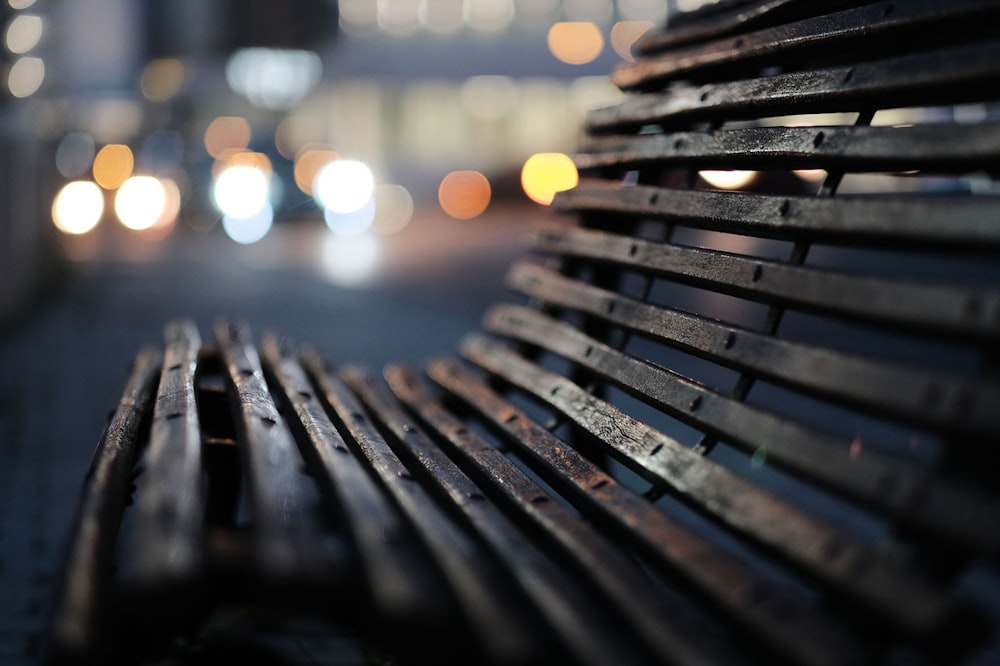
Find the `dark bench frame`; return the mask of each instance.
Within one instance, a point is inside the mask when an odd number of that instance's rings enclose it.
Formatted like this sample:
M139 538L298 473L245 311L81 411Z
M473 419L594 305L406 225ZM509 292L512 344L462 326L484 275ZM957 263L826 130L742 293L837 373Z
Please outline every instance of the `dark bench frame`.
M164 350L141 350L88 473L46 647L53 662L190 653L175 638L192 635L222 605L333 619L373 645L405 659L502 663L796 662L837 664L902 659L986 663L998 654L1000 517L1000 202L995 181L1000 173L1000 1L761 0L722 3L645 37L638 60L611 75L631 97L590 114L577 162L587 178L553 203L578 221L541 230L530 239L532 256L513 265L507 281L528 303L495 305L458 351L417 368L392 364L379 376L359 367L332 367L319 353L268 334L256 347L245 324L221 321L206 344L189 321L168 326ZM700 169L755 169L760 182L744 192L714 191L697 180ZM888 171L894 183L926 185L883 194L843 193L848 176ZM919 106L938 120L900 127L872 126L877 110ZM795 125L782 115L851 112L854 121ZM813 194L792 173L803 168L826 172Z

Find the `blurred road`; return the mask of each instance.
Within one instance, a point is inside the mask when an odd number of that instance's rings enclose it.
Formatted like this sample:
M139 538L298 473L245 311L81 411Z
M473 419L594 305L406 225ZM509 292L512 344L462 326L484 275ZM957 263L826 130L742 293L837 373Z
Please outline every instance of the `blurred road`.
M464 332L474 329L487 304L505 293L500 280L529 225L550 214L536 207L510 208L496 206L474 221L455 221L436 210L421 210L401 233L380 240L376 248L329 242L333 237L320 222L277 225L266 239L253 246L238 246L216 229L204 234L176 234L161 244L134 244L113 237L101 248L86 248L86 240L68 249L76 255L93 254L87 261L71 261L60 279L29 311L0 334L0 664L32 663L39 650L39 631L82 480L109 410L116 404L130 360L142 343L159 343L163 324L174 317L193 318L207 339L217 316L245 319L257 335L268 329L314 346L333 361L346 360L377 366L389 360L419 360L454 349ZM366 258L376 271L366 278L346 269Z

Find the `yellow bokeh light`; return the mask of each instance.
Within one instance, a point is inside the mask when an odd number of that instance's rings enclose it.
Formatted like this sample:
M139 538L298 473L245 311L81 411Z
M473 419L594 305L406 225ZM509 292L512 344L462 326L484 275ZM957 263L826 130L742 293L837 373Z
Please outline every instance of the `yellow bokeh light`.
M636 42L655 25L649 21L619 21L612 27L610 35L610 43L617 54L624 59L633 62L637 59L632 55L632 49Z
M553 55L559 60L568 64L579 65L589 63L599 57L604 47L604 39L599 27L591 22L557 22L551 26L547 38L548 47Z
M456 219L472 219L483 213L489 205L492 195L492 190L488 179L482 173L475 171L452 171L444 177L439 186L438 197L441 208L450 216Z
M320 170L328 164L337 159L337 153L331 149L317 146L308 146L298 152L295 157L293 174L296 184L303 193L311 196L313 192L313 185Z
M53 203L52 216L54 224L61 232L72 235L81 235L90 231L99 223L104 211L104 196L102 190L92 181L74 181L65 185L58 193Z
M576 186L579 180L578 170L570 157L561 153L539 153L530 157L525 163L521 173L521 181L523 189L529 198L538 203L549 205L557 192L568 190Z
M245 118L237 116L221 116L214 119L206 129L204 136L204 145L208 154L217 159L223 159L228 152L245 150L249 146L251 138L251 128L249 123Z
M757 171L723 170L725 171L705 170L699 172L700 177L712 186L720 189L733 190L739 189L749 185L757 176Z
M122 225L130 229L139 231L151 228L162 218L167 200L166 190L161 182L152 176L135 176L126 180L117 191L114 203L115 212Z
M150 61L144 69L140 78L140 89L144 97L151 101L158 102L167 100L173 97L180 91L185 79L185 69L183 64L180 60L173 58L163 58Z
M121 186L132 174L134 163L134 157L130 148L122 144L110 144L105 146L97 153L92 167L94 179L104 189L112 190Z

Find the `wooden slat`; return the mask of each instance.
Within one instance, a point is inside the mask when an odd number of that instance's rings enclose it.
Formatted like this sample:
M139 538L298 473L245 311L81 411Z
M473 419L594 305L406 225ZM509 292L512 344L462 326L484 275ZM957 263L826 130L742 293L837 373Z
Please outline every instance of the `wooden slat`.
M795 509L749 481L712 462L559 376L527 362L484 337L471 336L461 349L464 356L536 396L543 399L610 448L628 466L667 483L677 495L732 528L761 543L800 569L869 607L905 631L915 634L941 627L951 612L946 595L920 579L893 567L865 545Z
M350 366L342 371L342 376L370 409L372 414L393 436L427 474L426 479L440 490L469 521L504 563L507 575L530 597L579 663L647 663L651 655L639 648L627 626L615 626L612 632L611 618L580 585L543 553L523 532L519 531L493 503L487 501L480 487L465 475L412 421L401 409L384 384L371 373ZM485 635L502 635L512 629L510 615L499 615L484 625Z
M564 485L585 512L591 513L611 530L640 546L659 562L705 595L706 599L747 630L754 638L780 652L785 660L806 664L834 664L851 663L855 660L857 648L853 638L835 621L784 592L743 564L673 521L649 502L628 490L566 443L532 420L522 411L500 397L479 378L450 358L440 358L428 363L427 374L453 397L467 404L501 431L507 443L545 468L555 483Z
M487 550L473 536L450 519L412 472L399 458L380 433L359 400L351 391L342 378L331 372L316 352L307 350L302 357L304 367L323 399L327 409L332 411L390 495L413 525L438 564L447 582L438 592L454 595L462 611L461 615L469 621L477 639L485 640L489 646L503 654L522 649L516 637L490 636L489 620L496 619L503 626L510 626L510 622L502 621L504 611L496 605L510 598L500 590L496 563ZM470 634L455 635L455 643L469 650ZM450 649L439 643L438 648Z
M737 296L803 310L895 327L910 334L921 333L949 338L991 340L1000 336L1000 294L995 289L965 288L936 284L900 281L845 274L713 251L652 242L627 236L576 228L542 230L532 236L533 247L540 251L596 260Z
M558 210L618 214L674 220L699 228L727 231L749 235L824 243L877 246L891 243L895 249L918 247L973 251L997 248L1000 244L1000 224L996 223L995 212L1000 203L999 196L873 195L844 195L832 198L766 195L740 192L717 192L668 189L642 185L626 186L614 181L586 181L574 189L557 194L552 204Z
M712 39L725 35L744 32L843 8L867 3L872 0L758 0L754 2L722 2L705 6L699 11L676 14L670 17L667 28L654 31L643 37L635 47L640 54L645 55L692 42Z
M900 44L919 42L924 48L939 35L961 34L961 40L967 42L975 31L997 20L1000 9L993 0L909 0L905 3L881 2L820 16L814 16L779 26L665 51L619 67L612 73L612 81L623 89L650 88L678 78L697 78L710 70L712 74L746 71L780 63L800 70L809 58L820 57L824 62L841 64L857 62L861 58L898 53Z
M856 111L860 108L889 108L917 105L946 105L982 99L984 90L1000 81L1000 44L993 42L931 52L923 52L887 60L867 63L698 86L676 86L667 93L652 93L631 98L617 105L592 111L586 119L587 131L593 133L611 133L637 130L645 126L657 125L667 129L700 120L728 119L734 120L817 112Z
M94 659L101 647L106 632L104 609L109 602L108 585L112 567L112 554L125 507L128 502L137 442L144 419L155 399L156 383L161 365L161 353L151 348L143 348L139 352L131 368L123 393L97 445L78 504L51 616L49 634L52 643L48 646L53 659Z
M992 438L1000 437L1000 426L995 417L995 406L1000 404L1000 389L997 385L899 365L765 335L673 309L653 306L566 277L535 264L523 262L514 265L506 277L508 285L528 295L551 304L576 309L686 350L704 358L845 404L860 407L876 415L893 417L906 423L947 431L981 432ZM491 311L490 320L534 315L524 309L500 306Z
M215 325L215 339L235 395L234 412L250 494L253 528L254 554L261 581L280 583L296 580L317 580L323 564L320 529L306 495L308 477L304 475L302 458L293 439L268 390L259 358L246 324L220 321Z
M306 458L323 490L337 503L348 527L373 605L381 614L381 621L389 624L415 622L421 615L441 617L443 612L433 586L440 582L432 574L425 552L412 530L332 423L296 356L272 336L266 336L260 345L266 371L274 378L275 390L290 406L295 415L293 427L301 433L299 440L305 443Z
M617 549L591 525L548 496L544 490L500 451L471 431L430 392L429 388L412 367L398 364L386 368L384 375L394 394L445 442L450 454L476 469L479 475L492 483L491 490L502 495L527 519L533 522L561 546L565 555L586 571L613 604L616 614L636 629L664 663L703 664L733 662L734 654L721 652L721 646L709 645L682 609L669 607L653 590L646 578L638 574L634 562Z
M165 592L177 591L178 586L191 585L204 563L204 535L203 531L205 498L201 449L201 434L195 395L194 378L201 342L197 328L191 320L170 323L165 329L165 348L163 366L155 403L149 443L140 464L143 470L142 489L137 499L136 548L127 573L139 586L155 584Z
M565 324L540 315L508 321L488 321L487 326L501 333L544 348L576 362L697 429L737 445L751 453L761 452L767 460L809 481L915 527L951 541L955 546L994 553L1000 550L1000 534L988 528L1000 518L1000 503L949 482L931 478L926 472L900 459L887 457L868 446L852 453L851 443L720 394L675 373L617 351ZM597 437L622 438L617 449L628 462L669 481L671 460L655 455L670 443L658 432L636 422L635 433L628 436L617 430L608 431L606 425L635 420L570 383L564 384L488 338L475 337L462 349L475 354L475 362L492 371L511 374L519 385L535 394L556 390L544 398Z
M904 127L836 126L808 127L760 127L704 132L682 132L598 137L585 140L573 160L579 169L611 167L638 167L651 164L663 167L677 166L713 169L822 169L851 172L922 170L932 173L955 172L961 173L990 168L1000 160L1000 120L973 124L934 123Z

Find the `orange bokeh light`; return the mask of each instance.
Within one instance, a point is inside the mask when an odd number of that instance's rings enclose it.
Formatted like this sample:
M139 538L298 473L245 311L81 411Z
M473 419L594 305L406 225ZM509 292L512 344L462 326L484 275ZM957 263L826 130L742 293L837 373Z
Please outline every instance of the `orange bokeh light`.
M591 62L599 57L604 47L604 39L599 27L591 22L557 22L551 26L547 38L547 43L552 54L559 60L567 64L580 65Z
M311 196L313 192L313 184L319 171L325 166L338 158L337 153L331 149L314 145L305 147L296 154L294 162L294 177L296 184L303 193Z
M492 191L488 178L478 171L454 171L447 174L441 182L438 192L438 197L441 208L450 216L457 219L470 219L478 216L484 212L489 205L492 195Z
M117 189L132 175L134 164L134 157L130 148L122 144L110 144L103 147L96 155L92 166L94 179L102 188L109 190Z
M251 138L251 128L247 119L237 116L221 116L214 119L207 127L204 136L204 145L208 154L217 159L222 159L226 154L236 150L240 151L244 150L249 146Z
M619 21L612 27L610 35L610 43L617 54L626 60L634 62L636 59L632 54L632 49L636 42L655 25L649 21Z

